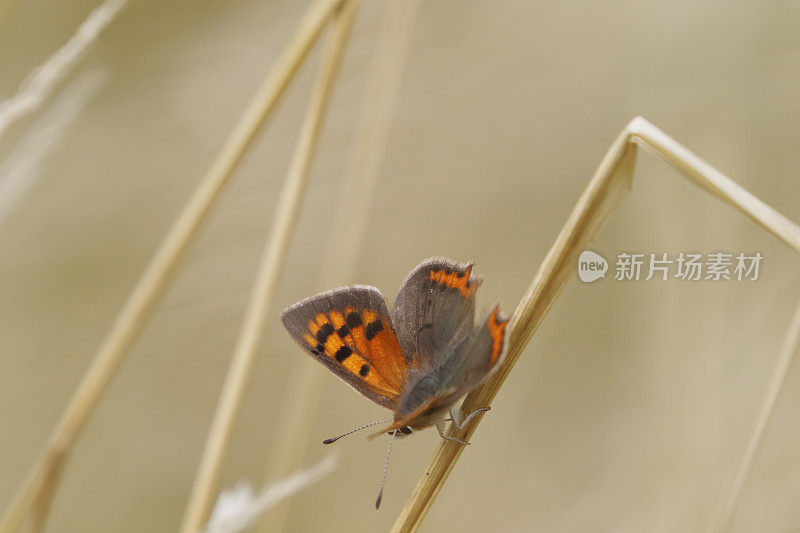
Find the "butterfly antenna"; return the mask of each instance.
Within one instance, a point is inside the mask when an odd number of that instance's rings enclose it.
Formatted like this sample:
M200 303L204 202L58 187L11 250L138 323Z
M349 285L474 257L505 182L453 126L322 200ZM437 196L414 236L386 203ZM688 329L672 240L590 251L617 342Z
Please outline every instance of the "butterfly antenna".
M376 509L379 509L382 499L388 468L390 455L393 443L398 430L396 429L392 431L390 440L385 459L385 461L380 487L379 493L375 505Z
M335 442L341 438L361 430L380 424L387 423L392 421L392 419L387 419L370 423L349 431L336 437L325 439L322 444L331 444Z

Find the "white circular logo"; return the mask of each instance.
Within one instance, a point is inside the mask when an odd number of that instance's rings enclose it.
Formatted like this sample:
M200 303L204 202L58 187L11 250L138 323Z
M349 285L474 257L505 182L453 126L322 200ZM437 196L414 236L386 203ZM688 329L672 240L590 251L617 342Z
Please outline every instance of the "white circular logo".
M580 255L578 261L578 275L581 281L589 283L605 277L608 267L607 261L599 254L589 250L585 250Z

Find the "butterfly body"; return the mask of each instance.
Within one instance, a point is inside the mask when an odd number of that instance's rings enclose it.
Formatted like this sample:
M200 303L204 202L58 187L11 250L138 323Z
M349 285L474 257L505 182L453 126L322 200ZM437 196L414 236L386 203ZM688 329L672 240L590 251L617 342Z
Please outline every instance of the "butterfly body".
M325 292L306 299L286 309L281 316L282 322L294 340L322 364L361 394L394 412L394 422L382 431L405 434L434 425L440 429L447 412L460 398L483 381L496 369L504 354L507 319L501 318L498 306L483 320L475 324L475 292L482 280L472 273L473 264L432 257L418 265L403 282L390 310L380 292L372 286L356 285Z
M400 400L395 416L395 421L404 420L430 399L436 397L442 393L441 381L435 373L429 373L423 375L408 391ZM418 413L411 419L407 420L409 427L414 430L420 430L434 425L446 416L447 405L432 405L426 407L423 411Z

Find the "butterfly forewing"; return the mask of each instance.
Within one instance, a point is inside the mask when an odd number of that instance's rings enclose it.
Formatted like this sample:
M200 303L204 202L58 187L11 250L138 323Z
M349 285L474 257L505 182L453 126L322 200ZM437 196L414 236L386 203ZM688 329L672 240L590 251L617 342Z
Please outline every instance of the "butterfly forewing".
M377 289L369 286L351 286L323 293L304 300L286 309L281 316L284 325L295 341L316 359L359 392L376 403L394 410L407 378L407 364L394 331L385 301Z

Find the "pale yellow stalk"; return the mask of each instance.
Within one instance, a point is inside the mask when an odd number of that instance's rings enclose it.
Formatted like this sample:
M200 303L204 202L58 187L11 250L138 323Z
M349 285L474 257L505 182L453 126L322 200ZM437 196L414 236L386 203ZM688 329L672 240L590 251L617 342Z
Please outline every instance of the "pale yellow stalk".
M317 288L329 289L351 282L361 247L362 238L390 131L406 57L420 0L389 0L385 5L383 18L373 58L347 173L340 192L337 210L330 227L334 229L329 237L327 251L322 259ZM266 479L281 478L298 469L310 444L320 446L320 438L311 438L311 429L320 405L326 377L323 369L309 358L298 356L292 379L287 388L282 422L275 432L279 439L267 464ZM292 499L286 499L261 517L257 529L261 531L280 531L284 529L292 503Z
M182 533L193 533L201 530L207 522L217 495L223 464L236 419L241 406L256 353L268 320L275 289L282 273L290 241L294 232L307 186L311 166L337 74L357 10L358 0L346 0L333 16L320 69L294 154L278 204L271 229L244 317L242 326L207 439L181 529Z
M92 11L69 40L43 63L32 70L22 83L16 93L7 100L0 102L0 137L17 121L37 110L59 85L73 70L104 29L111 23L126 4L128 0L106 0ZM0 3L0 16L4 8Z
M748 477L755 457L761 445L766 428L769 422L778 398L786 381L787 374L800 353L800 303L792 319L769 384L766 390L762 405L753 427L751 434L730 486L722 492L709 524L708 531L713 532L724 531L728 528L739 500L742 489Z

